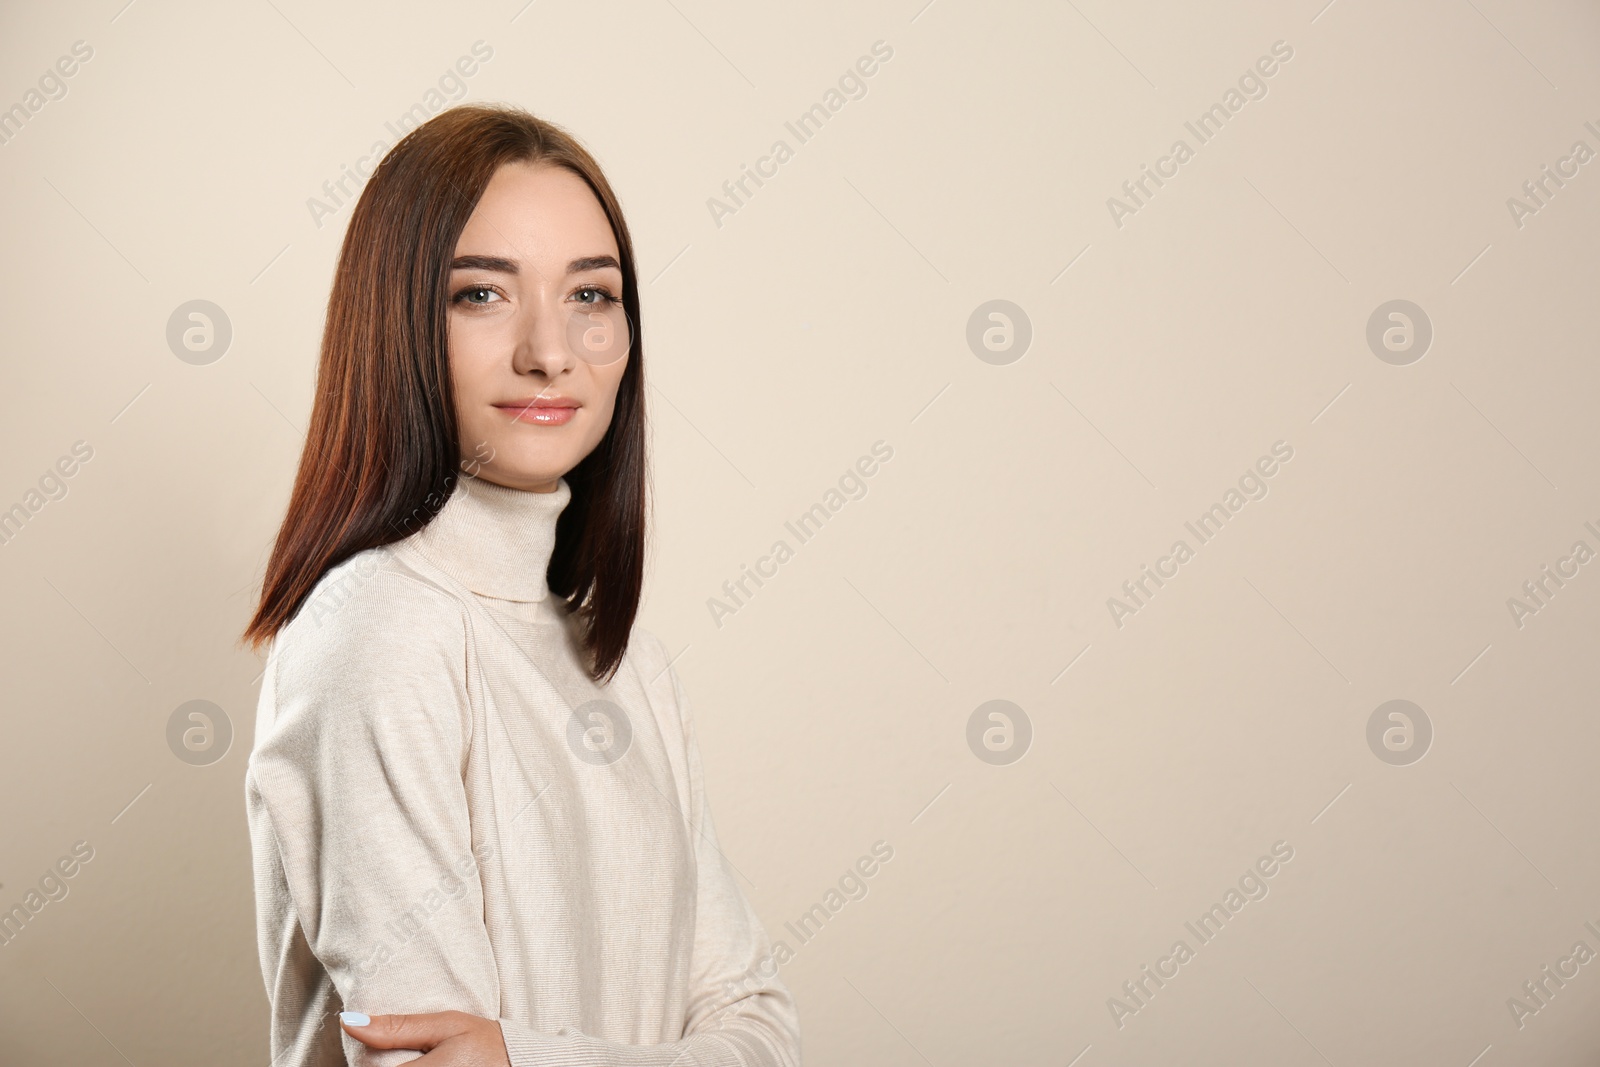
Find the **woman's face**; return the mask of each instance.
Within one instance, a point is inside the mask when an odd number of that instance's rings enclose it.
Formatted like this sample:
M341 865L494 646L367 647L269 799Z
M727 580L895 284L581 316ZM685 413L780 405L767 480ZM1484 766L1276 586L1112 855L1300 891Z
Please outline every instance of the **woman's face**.
M628 342L618 247L603 208L584 180L566 168L546 164L510 163L495 172L458 241L449 277L448 344L464 470L508 487L546 493L595 448L610 426L618 386L628 361ZM601 346L585 348L585 338L601 338Z

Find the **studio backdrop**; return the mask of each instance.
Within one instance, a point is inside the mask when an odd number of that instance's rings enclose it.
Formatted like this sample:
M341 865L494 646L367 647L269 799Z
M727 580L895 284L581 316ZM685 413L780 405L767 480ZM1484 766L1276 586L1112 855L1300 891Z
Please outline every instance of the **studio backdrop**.
M1595 303L1600 206L1600 11L1576 0L1366 0L736 5L707 0L452 5L99 1L9 6L0 17L0 186L3 190L4 419L0 424L0 602L5 603L0 873L0 1061L28 1065L267 1064L267 1022L243 791L264 659L241 645L306 435L332 270L356 200L378 161L411 128L463 101L518 105L573 132L603 165L626 211L638 255L653 504L642 623L659 635L693 705L722 849L769 935L813 1065L1589 1064L1600 1051L1600 784L1600 502Z

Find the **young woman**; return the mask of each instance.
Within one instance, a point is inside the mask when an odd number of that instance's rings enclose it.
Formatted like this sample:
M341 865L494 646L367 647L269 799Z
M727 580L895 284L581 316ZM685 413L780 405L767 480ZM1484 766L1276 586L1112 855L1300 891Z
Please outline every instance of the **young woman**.
M517 109L463 105L418 126L389 152L363 190L344 240L329 305L312 419L290 502L246 639L270 645L245 787L255 866L260 958L271 1003L273 1067L331 1063L473 1065L798 1065L798 1013L773 964L771 945L716 841L689 704L659 639L634 624L642 584L646 502L645 402L634 255L620 207L597 163L567 132Z

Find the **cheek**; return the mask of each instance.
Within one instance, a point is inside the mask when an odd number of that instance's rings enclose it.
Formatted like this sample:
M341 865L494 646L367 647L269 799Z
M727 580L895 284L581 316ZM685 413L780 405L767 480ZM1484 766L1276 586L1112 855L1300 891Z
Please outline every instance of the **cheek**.
M463 455L470 455L476 446L487 444L494 447L490 439L499 435L504 429L496 425L492 412L487 408L493 381L490 362L472 342L469 331L451 330L449 366L457 420L457 430Z
M614 417L616 399L623 373L623 369L618 369L595 381L595 398L594 405L598 416L596 429L598 434L596 441L604 435ZM621 366L625 369L625 361Z
M485 354L485 346L475 332L453 320L448 331L449 345L449 365L453 387L459 397L474 397L483 394L487 379L488 361Z
M487 416L485 408L490 401L499 399L505 388L504 379L506 371L499 347L481 330L451 327L448 365L458 413L464 425L484 422Z

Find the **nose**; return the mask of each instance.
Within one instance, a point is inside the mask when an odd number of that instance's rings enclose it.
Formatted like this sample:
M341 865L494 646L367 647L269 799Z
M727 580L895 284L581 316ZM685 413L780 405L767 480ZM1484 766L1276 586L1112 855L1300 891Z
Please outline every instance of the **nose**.
M576 360L567 341L566 316L558 309L540 304L527 310L517 325L517 336L513 359L514 370L522 375L540 372L552 380L575 364Z

